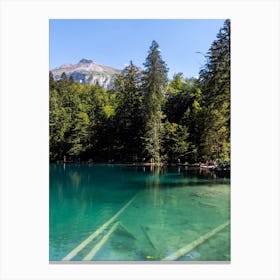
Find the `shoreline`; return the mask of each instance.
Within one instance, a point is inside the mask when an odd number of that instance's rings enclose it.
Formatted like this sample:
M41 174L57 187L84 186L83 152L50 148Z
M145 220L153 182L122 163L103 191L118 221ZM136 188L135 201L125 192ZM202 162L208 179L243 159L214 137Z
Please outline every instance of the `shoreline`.
M149 162L141 163L132 163L110 162L103 162L75 161L65 161L67 162L62 161L51 162L51 160L50 163L59 164L77 164L98 165L120 165L138 167L186 167L192 169L199 169L213 171L229 171L232 169L229 167L221 167L213 165L209 165L196 163L192 164L184 163L147 163Z

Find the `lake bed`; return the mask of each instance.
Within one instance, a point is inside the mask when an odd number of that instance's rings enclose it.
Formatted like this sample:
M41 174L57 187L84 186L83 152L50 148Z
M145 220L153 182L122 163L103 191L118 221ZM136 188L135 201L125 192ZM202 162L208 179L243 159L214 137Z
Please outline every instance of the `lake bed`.
M74 261L159 261L164 260L181 249L193 244L190 248L176 257L176 261L230 261L230 178L212 177L197 170L189 170L184 167L164 167L160 168L148 167L136 167L124 165L50 164L50 206L49 261L69 260Z

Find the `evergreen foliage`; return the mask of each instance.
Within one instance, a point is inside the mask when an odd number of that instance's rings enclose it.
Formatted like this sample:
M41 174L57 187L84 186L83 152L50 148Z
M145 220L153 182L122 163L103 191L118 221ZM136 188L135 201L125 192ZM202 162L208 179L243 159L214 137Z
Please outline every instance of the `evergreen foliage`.
M187 162L192 163L212 159L230 162L230 21L226 20L223 26L217 35L217 39L213 42L206 56L207 60L205 66L201 69L199 78L184 78L182 73L175 74L172 80L168 81L167 76L168 69L160 53L159 45L153 40L144 65L144 70L139 69L131 62L115 79L113 91L109 91L97 85L85 85L75 82L73 78L68 78L64 72L58 81L54 80L53 74L49 71L49 90L50 94L49 103L49 123L50 161L63 160L65 156L68 160L91 160L103 162L128 162L153 161L157 164L166 160L170 163Z
M165 63L162 59L160 53L159 46L157 42L153 41L149 51L149 53L144 64L145 68L143 80L144 108L145 131L143 136L144 146L144 152L146 156L152 159L156 163L161 161L160 155L161 141L161 137L160 133L161 127L161 123L163 116L161 108L162 108L167 87L168 80L167 75L168 71L167 67Z
M223 161L230 161L230 20L226 20L223 27L219 32L216 39L212 44L207 56L207 63L200 73L200 78L203 96L203 110L205 122L202 137L202 154L209 157L221 159Z
M130 65L126 67L120 75L115 79L115 91L116 93L118 106L116 110L115 124L116 130L116 144L119 148L119 154L118 158L128 161L134 161L138 159L142 151L142 142L141 138L143 131L143 111L142 113L143 98L141 90L141 82L143 74L131 61Z

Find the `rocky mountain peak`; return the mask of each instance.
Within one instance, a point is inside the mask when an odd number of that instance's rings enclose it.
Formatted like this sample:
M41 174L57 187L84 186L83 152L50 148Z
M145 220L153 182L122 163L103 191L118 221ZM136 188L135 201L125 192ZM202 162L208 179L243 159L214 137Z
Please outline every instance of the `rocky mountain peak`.
M113 84L115 77L122 71L112 67L99 64L96 63L92 60L83 58L76 64L72 64L68 63L64 64L59 67L50 71L53 73L54 79L59 80L63 72L65 72L68 78L72 76L74 80L82 84L98 84L103 87L109 89L113 88Z

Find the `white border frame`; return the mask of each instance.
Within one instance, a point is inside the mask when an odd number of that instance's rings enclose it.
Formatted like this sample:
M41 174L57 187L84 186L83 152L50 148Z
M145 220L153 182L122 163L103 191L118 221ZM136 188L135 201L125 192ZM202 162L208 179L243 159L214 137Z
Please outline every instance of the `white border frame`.
M1 178L0 203L1 225L0 280L17 279L123 279L248 279L280 279L279 264L279 105L279 5L278 0L240 1L201 1L160 0L142 1L109 0L97 1L52 1L2 0L0 4L1 50ZM232 238L231 264L227 265L141 265L50 265L48 261L48 92L48 27L50 18L230 18L232 26L232 176L231 184L232 210L231 220ZM37 170L31 169L35 164Z

